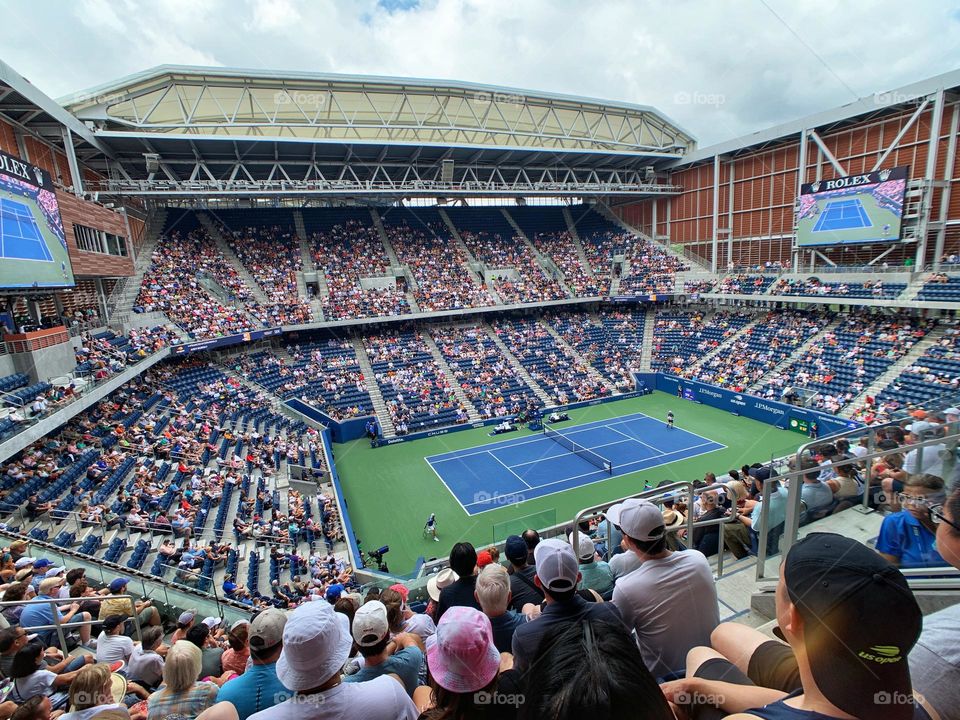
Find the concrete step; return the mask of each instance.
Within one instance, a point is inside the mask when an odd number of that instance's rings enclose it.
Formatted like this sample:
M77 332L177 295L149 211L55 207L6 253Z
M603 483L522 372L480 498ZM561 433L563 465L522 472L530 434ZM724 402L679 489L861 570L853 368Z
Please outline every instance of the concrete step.
M551 397L529 374L492 327L488 325L482 325L488 334L504 355L514 367L518 376L530 387L541 401L548 407L553 406L555 403Z
M362 338L356 337L352 341L361 371L364 375L374 410L380 424L381 432L384 437L396 437L396 430L379 386L376 381L375 374L364 344Z
M444 209L440 208L438 212L441 218L449 229L454 240L457 244L466 258L468 262L467 270L478 285L484 285L484 279L474 270L474 266L481 265L474 257L460 235L458 230ZM503 304L502 300L496 292L492 285L488 285L487 290L496 305Z
M619 390L590 363L578 350L568 343L549 321L543 320L540 322L551 335L552 335L559 347L583 365L587 370L588 375L595 380L601 382L613 395L620 394Z
M656 311L652 308L647 308L645 315L644 331L643 335L642 350L639 366L642 372L651 372L652 368L652 353L656 315Z
M478 412L455 377L453 372L428 330L420 331L420 335L434 359L443 371L447 378L452 389L457 398L466 410L469 418L471 422L479 422L483 419Z

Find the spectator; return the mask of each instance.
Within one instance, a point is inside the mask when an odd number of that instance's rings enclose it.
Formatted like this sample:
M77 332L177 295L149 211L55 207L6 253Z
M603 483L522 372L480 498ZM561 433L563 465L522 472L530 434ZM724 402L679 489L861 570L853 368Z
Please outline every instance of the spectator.
M149 696L148 703L148 720L164 720L168 715L177 714L194 717L215 703L219 689L214 683L198 681L202 664L202 653L199 647L190 641L182 640L173 644L166 656L163 671L163 687Z
M102 622L102 631L97 639L96 650L96 658L98 663L104 663L108 665L118 661L128 662L134 651L134 643L132 639L122 634L124 627L124 615L110 615Z
M69 702L70 712L62 716L59 720L90 720L94 717L110 720L118 720L131 717L123 701L127 685L122 675L111 673L110 664L98 663L85 667L79 671L69 690Z
M500 652L511 652L513 633L517 627L527 621L527 617L511 607L510 577L505 568L496 564L486 566L479 574L476 585L476 596L483 612L489 619L491 624L494 644Z
M401 584L395 584L383 592L380 599L387 608L389 625L392 634L407 633L412 633L416 635L425 643L428 638L435 634L435 624L429 615L413 612L406 604L407 588Z
M896 566L908 568L947 565L936 546L937 524L931 512L931 507L942 507L946 497L943 479L929 474L911 476L906 482L902 492L898 496L898 503L905 509L884 517L876 543L876 549L886 560Z
M540 587L535 584L535 568L527 562L529 557L526 543L520 536L512 535L507 538L504 553L511 566L510 583L513 609L519 612L528 604L539 605L544 599L544 594Z
M666 534L663 516L658 507L646 500L630 499L610 509L607 515L622 529L626 545L643 561L639 569L617 581L612 602L620 611L626 625L636 631L639 647L649 670L657 677L667 677L684 669L686 654L691 648L708 643L711 631L719 624L718 601L712 572L704 554L672 551L666 547Z
M423 643L418 636L410 633L400 633L391 638L386 608L382 602L374 600L364 604L355 613L352 625L352 635L364 660L363 665L357 673L345 677L345 682L365 682L386 674L394 674L401 679L408 694L412 695L418 683L418 674L424 658L423 654L424 648Z
M171 637L171 646L177 642L186 639L186 635L190 628L194 626L197 610L190 609L182 612L178 617L177 625L175 630Z
M528 554L527 563L532 566L535 566L535 549L540 541L539 533L534 529L528 529L523 532L522 537L527 547Z
M31 636L22 627L16 626L14 627L8 627L0 630L0 673L4 677L10 677L12 665L16 654L32 640L36 639L35 635Z
M222 655L224 651L217 643L211 632L211 628L205 621L191 627L187 634L186 640L196 645L201 651L201 669L197 679L203 678L215 683L219 686L227 677L221 678L224 673L222 666Z
M593 589L605 599L609 600L614 587L614 577L612 571L607 563L597 558L596 547L593 540L585 532L580 532L578 536L578 547L577 551L581 580L578 586L579 589ZM570 538L571 546L573 542L572 533Z
M663 686L668 699L707 698L718 700L722 713L742 713L742 718L880 718L896 720L925 717L913 695L908 655L917 642L924 618L903 575L871 549L852 539L829 533L812 533L792 546L780 569L780 577L776 592L776 612L780 632L789 645L774 642L753 643L753 654L745 659L763 685L757 685L730 660L711 648L696 648L688 657L686 678ZM896 618L896 622L861 622L866 618ZM750 647L746 645L735 652L741 658ZM754 635L747 628L741 636Z
M454 545L450 553L449 560L451 569L457 574L458 578L455 582L441 591L438 606L438 621L449 607L461 605L472 607L479 609L475 594L477 552L469 542L459 542Z
M632 638L619 625L598 619L587 619L580 624L558 625L544 637L535 672L528 674L523 690L523 702L520 713L521 720L536 720L547 717L557 720L580 720L588 717L597 720L618 720L623 717L638 720L674 720L674 715Z
M217 697L218 702L228 701L235 706L240 720L245 720L256 713L279 704L292 697L293 693L282 684L277 675L277 663L283 647L283 632L288 618L283 611L271 608L259 613L249 625L248 640L251 665L241 676L228 681L221 688Z
M427 592L430 599L425 612L435 623L437 619L437 613L439 606L439 602L442 591L457 581L458 577L456 573L450 568L444 568L437 573L431 576L427 584Z
M536 550L536 569L535 584L544 591L546 605L539 617L516 628L512 644L515 668L524 673L535 658L542 638L556 626L582 622L588 619L606 619L618 626L626 633L618 609L610 603L589 603L577 593L577 585L581 579L576 556L569 544L558 539L540 541Z
M224 651L221 659L223 670L240 676L244 673L250 654L248 640L249 623L244 620L239 620L231 627L227 636L228 648Z
M149 625L159 625L161 621L159 611L152 605L152 600L134 601L129 598L121 598L108 596L101 601L100 606L99 619L103 620L112 615L122 615L125 619L131 618L136 614L139 620L140 628ZM109 584L109 591L111 595L118 595L127 594L128 578L116 578Z
M8 717L12 720L51 720L52 708L50 698L45 695L35 695L24 703L19 705L11 700L5 702L0 705L0 717Z
M903 468L909 475L928 474L943 478L943 458L945 454L946 447L942 442L925 447L912 449L907 452L904 461ZM904 428L908 431L906 438L907 445L911 445L933 439L938 426L932 423L924 421L916 421Z
M90 614L79 612L79 604L75 602L70 605L66 613L62 613L54 603L39 603L26 606L20 617L21 626L28 628L55 624L55 616L62 625L72 621L81 622L90 622ZM60 576L40 581L37 600L52 600L57 594L64 581ZM39 640L46 645L52 645L57 635L56 630L39 630L38 635ZM90 624L79 627L80 641L84 644L89 643L91 631Z
M91 664L95 661L92 655L87 654L71 659L70 663L65 662L49 668L44 664L44 644L35 640L26 644L14 657L9 677L14 681L8 697L19 704L38 694L50 697L53 709L61 709L66 703L66 691L81 668L86 664ZM60 673L61 666L72 669Z
M159 686L162 679L164 660L158 650L162 646L163 630L158 626L150 626L141 631L142 642L135 645L127 667L127 677L149 691L155 690Z
M291 612L283 632L283 649L277 665L277 676L284 686L297 693L295 700L288 700L250 716L254 720L337 720L347 716L374 720L414 720L417 716L416 709L398 677L391 674L383 675L367 682L342 683L340 672L350 653L352 642L347 615L336 612L327 602L309 602Z
M492 718L508 720L516 715L516 704L483 702L494 692L499 696L521 697L518 685L518 674L509 668L509 654L502 655L494 645L490 622L485 615L473 608L459 606L452 608L441 620L437 629L436 641L428 654L430 686L418 688L415 698L423 720L468 720L474 718Z

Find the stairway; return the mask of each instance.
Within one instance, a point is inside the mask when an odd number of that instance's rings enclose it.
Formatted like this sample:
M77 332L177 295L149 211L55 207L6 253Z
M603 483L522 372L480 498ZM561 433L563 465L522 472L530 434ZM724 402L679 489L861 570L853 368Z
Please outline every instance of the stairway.
M431 354L450 382L450 386L457 398L466 410L469 418L470 422L479 422L483 419L478 412L455 377L453 372L428 330L420 331L420 336Z
M200 223L215 242L221 253L239 274L242 280L251 292L257 302L267 305L271 303L260 286L250 274L233 251L215 224L207 213L199 212L195 215Z
M566 279L564 274L551 257L539 251L527 235L514 220L506 208L499 208L502 214L512 227L517 237L521 239L527 246L533 255L545 276L556 280L568 297L576 297L576 295L566 283Z
M144 231L144 240L138 251L134 266L134 272L132 276L120 279L107 300L106 313L106 320L120 322L131 313L140 289L144 275L152 263L152 255L158 245L161 234L166 222L167 209L161 208L154 213Z
M443 208L439 208L438 213L448 228L452 237L461 250L463 254L467 259L467 270L474 279L478 286L484 285L484 280L477 272L474 268L482 265L474 257L462 239L456 227L448 215ZM491 285L488 285L487 290L496 305L500 305L504 303Z
M647 241L669 255L674 257L686 264L692 264L691 259L678 252L635 227L627 223L615 213L605 203L596 203L593 207L594 210L629 233ZM709 266L701 264L701 268L694 268L700 270L710 272Z
M586 368L589 376L596 381L601 383L614 395L620 394L620 391L605 377L575 348L567 342L548 320L542 318L540 322L543 326L553 337L559 347L575 358Z
M308 235L306 230L301 211L298 209L293 211L294 224L300 247L304 270L309 271L315 267L312 255L309 249Z
M708 361L713 357L722 351L729 349L736 340L751 332L756 325L763 319L764 315L761 313L754 319L750 321L738 331L724 340L715 348L703 355L685 370L690 371L694 371L700 369Z
M546 391L532 378L524 367L497 334L491 326L483 325L483 327L492 340L499 348L506 358L514 368L517 374L534 392L539 399L543 402L545 406L550 407L555 405L554 401Z
M380 425L381 433L383 437L391 438L396 436L396 430L379 386L376 380L374 371L362 339L356 336L352 341L360 368L366 381L366 385L370 395L375 414Z
M652 372L652 362L654 333L654 329L656 318L656 311L652 308L646 308L642 348L639 366L641 372Z
M385 230L380 214L376 208L370 208L370 212L373 223L377 230L385 251L390 261L392 267L400 267L401 265L394 249Z
M794 351L760 379L747 388L747 392L752 394L756 391L760 389L767 378L781 372L789 367L793 363L805 355L807 351L821 340L824 334L833 332L846 317L838 316L827 325L794 350Z
M930 348L943 338L947 328L943 326L938 326L912 347L909 352L897 361L868 387L861 393L853 398L843 409L839 414L842 417L851 417L853 413L859 406L862 400L868 397L876 397L894 380L900 375L905 368L910 366Z
M904 291L897 297L897 301L912 301L917 300L917 296L924 286L927 274L918 274L916 278L909 282Z

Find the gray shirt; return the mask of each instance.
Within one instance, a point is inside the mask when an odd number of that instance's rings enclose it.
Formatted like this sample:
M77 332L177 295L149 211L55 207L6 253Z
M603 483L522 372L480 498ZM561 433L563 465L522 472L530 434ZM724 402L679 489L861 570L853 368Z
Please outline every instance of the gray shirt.
M636 631L639 648L647 667L656 678L685 669L687 652L695 646L710 646L710 635L719 623L719 611L715 582L708 560L699 552L671 552L665 558L645 560L639 569L617 580L611 602L619 609L626 626Z
M922 632L918 641L911 651L908 657L914 689L924 697L942 717L947 718L960 707L960 603L924 617Z
M639 557L632 551L625 552L616 554L611 557L608 564L613 574L615 580L620 578L632 572L640 567L641 561Z

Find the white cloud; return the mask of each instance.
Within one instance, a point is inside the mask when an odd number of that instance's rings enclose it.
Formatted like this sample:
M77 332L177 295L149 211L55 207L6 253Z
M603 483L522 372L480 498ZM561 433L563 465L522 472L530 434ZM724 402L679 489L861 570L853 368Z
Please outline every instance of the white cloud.
M52 97L60 96L162 63L222 65L266 69L338 72L446 78L627 101L656 107L697 136L702 145L722 141L960 67L960 18L948 4L933 0L879 0L866 13L861 4L828 0L724 2L720 0L673 0L669 3L628 0L590 4L568 0L427 0L407 9L387 11L374 0L230 0L149 2L89 0L74 5L38 0L29 4L7 3L4 13L21 32L6 34L1 57Z

